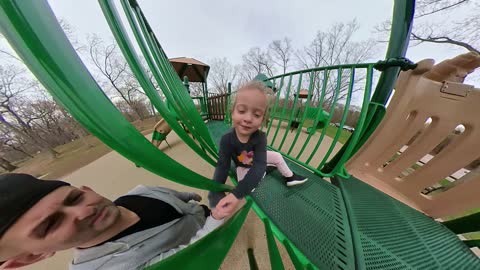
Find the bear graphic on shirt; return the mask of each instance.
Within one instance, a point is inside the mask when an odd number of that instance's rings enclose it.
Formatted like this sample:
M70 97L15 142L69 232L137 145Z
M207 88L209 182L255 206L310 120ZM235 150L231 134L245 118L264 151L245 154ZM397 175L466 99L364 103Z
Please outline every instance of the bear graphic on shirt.
M246 150L242 151L240 155L238 156L237 157L240 163L241 163L245 165L251 165L253 164L253 160L254 152L252 151L246 152L248 151L244 151Z

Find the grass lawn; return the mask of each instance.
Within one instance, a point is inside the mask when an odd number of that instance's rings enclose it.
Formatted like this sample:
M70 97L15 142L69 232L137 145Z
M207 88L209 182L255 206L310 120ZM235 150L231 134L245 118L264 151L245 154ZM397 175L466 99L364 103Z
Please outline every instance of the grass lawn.
M339 137L338 140L341 144L345 144L348 139L352 134L352 133L342 129ZM338 128L334 126L328 125L327 128L326 132L326 136L327 136L333 139L336 135L339 129ZM313 125L313 120L309 119L306 119L303 127L309 127ZM321 132L324 130L322 129L318 129L317 132Z
M447 220L448 220L457 218L473 214L480 212L480 208L475 208L464 212L465 213L455 216L451 216L444 219ZM479 232L475 232L464 234L465 238L470 239L480 239L480 230Z
M352 133L342 129L338 140L340 143L345 144ZM334 126L329 126L331 125L327 126L326 135L333 139L338 131L338 128ZM320 132L322 131L321 129L316 132Z

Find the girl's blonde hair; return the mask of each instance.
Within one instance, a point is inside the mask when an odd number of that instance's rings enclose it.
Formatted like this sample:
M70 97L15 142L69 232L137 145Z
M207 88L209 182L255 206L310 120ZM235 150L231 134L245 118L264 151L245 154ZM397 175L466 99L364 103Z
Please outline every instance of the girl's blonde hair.
M235 107L236 101L236 97L241 91L249 89L254 89L259 91L266 95L266 107L263 120L263 124L266 124L270 116L270 110L272 103L274 95L274 93L272 89L268 87L261 81L256 80L252 80L240 86L239 88L234 94L232 98L232 103L231 101L229 110L232 114Z

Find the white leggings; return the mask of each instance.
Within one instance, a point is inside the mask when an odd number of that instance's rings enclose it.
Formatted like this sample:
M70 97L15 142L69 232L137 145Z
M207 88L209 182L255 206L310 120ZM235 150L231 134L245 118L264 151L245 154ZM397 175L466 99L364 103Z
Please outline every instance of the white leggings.
M291 177L294 173L291 171L280 153L273 151L267 151L267 165L272 165L276 166L280 173L285 177ZM247 168L239 166L236 169L237 174L237 178L239 181L243 180L243 179L248 172L250 168Z

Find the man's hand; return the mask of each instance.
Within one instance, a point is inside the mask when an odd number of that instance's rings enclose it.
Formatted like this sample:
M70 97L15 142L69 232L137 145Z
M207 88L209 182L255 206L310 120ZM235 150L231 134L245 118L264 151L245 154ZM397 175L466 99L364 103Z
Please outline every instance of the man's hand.
M202 198L199 194L193 192L189 194L191 194L191 200L193 200L199 202L203 199Z
M202 197L198 194L194 192L179 192L174 190L170 190L171 193L178 198L184 202L187 203L192 200L199 202L202 200Z
M235 197L236 196L231 193L227 195L227 196L220 200L215 208L218 211L219 215L225 216L229 216L233 214L235 211L240 201L240 200Z

